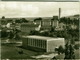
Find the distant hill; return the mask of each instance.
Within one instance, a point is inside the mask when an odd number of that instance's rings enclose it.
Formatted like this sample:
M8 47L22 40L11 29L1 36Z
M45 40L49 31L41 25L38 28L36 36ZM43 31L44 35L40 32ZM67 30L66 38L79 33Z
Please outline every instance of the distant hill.
M39 17L22 17L25 18L27 20L32 21L37 18L41 18ZM52 19L52 17L40 17L44 20L48 20ZM7 20L11 20L20 19L22 18L4 18ZM1 17L0 19L1 21Z
M76 18L80 18L80 14L75 14L77 15L67 16L65 17L73 19L75 18L78 19Z
M22 17L18 18L5 18L7 20L11 20L12 19L12 20L24 18L27 20L32 21L37 18L40 18L38 17ZM80 18L80 14L75 14L77 15L65 16L64 17L73 19L76 18ZM40 17L44 20L48 20L52 19L52 17ZM0 19L1 21L1 17Z

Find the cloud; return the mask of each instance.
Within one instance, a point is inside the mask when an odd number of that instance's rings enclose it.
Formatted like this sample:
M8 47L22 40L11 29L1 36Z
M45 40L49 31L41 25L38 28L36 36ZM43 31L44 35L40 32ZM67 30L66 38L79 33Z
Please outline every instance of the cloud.
M32 13L33 14L37 14L39 12L39 8L33 5L29 4L25 6L23 5L21 5L21 10L22 12L26 12L30 14Z
M13 17L22 17L20 16L25 17L40 17L38 16L44 17L56 15L58 15L58 10L60 7L62 11L61 16L64 16L78 14L79 12L79 2L0 2L0 16Z
M80 11L75 9L73 10L67 10L62 12L62 14L63 16L67 16L76 14L80 13Z

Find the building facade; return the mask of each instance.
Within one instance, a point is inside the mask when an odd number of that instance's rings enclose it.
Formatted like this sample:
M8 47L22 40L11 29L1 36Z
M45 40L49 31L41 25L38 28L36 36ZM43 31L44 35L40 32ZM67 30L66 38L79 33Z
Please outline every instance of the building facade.
M36 29L39 25L38 24L28 23L24 23L22 24L21 25L21 32L24 34L29 34L31 32L29 31L35 30L35 27Z
M23 44L22 44L24 48L30 47L34 49L37 49L37 47L39 51L41 49L44 50L46 52L55 52L55 48L60 46L60 45L64 47L65 42L64 39L65 38L53 38L49 37L39 36L31 35L33 36L23 36Z

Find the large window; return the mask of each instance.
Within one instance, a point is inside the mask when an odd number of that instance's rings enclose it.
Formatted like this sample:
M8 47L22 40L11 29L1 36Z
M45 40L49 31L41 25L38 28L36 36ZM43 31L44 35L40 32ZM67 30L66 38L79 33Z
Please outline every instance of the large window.
M31 46L33 46L33 39L31 39Z
M43 47L45 50L46 46L46 41L44 39L43 43Z
M36 39L34 39L34 45L36 48Z
M41 48L43 48L43 40L41 40Z
M33 39L33 46L35 46L35 39Z
M41 39L40 41L40 49L41 47Z
M37 40L37 45L39 48L39 41L41 40Z
M36 47L38 47L38 40L36 40Z
M36 39L27 38L26 41L27 45L40 48L46 49L46 40Z

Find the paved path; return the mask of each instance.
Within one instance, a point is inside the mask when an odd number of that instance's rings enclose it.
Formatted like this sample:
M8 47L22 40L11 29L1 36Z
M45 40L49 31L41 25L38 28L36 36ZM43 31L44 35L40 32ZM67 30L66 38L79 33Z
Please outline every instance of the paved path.
M59 55L56 53L57 54L52 53L51 54L45 55L44 55L32 56L32 58L54 58L52 57Z

